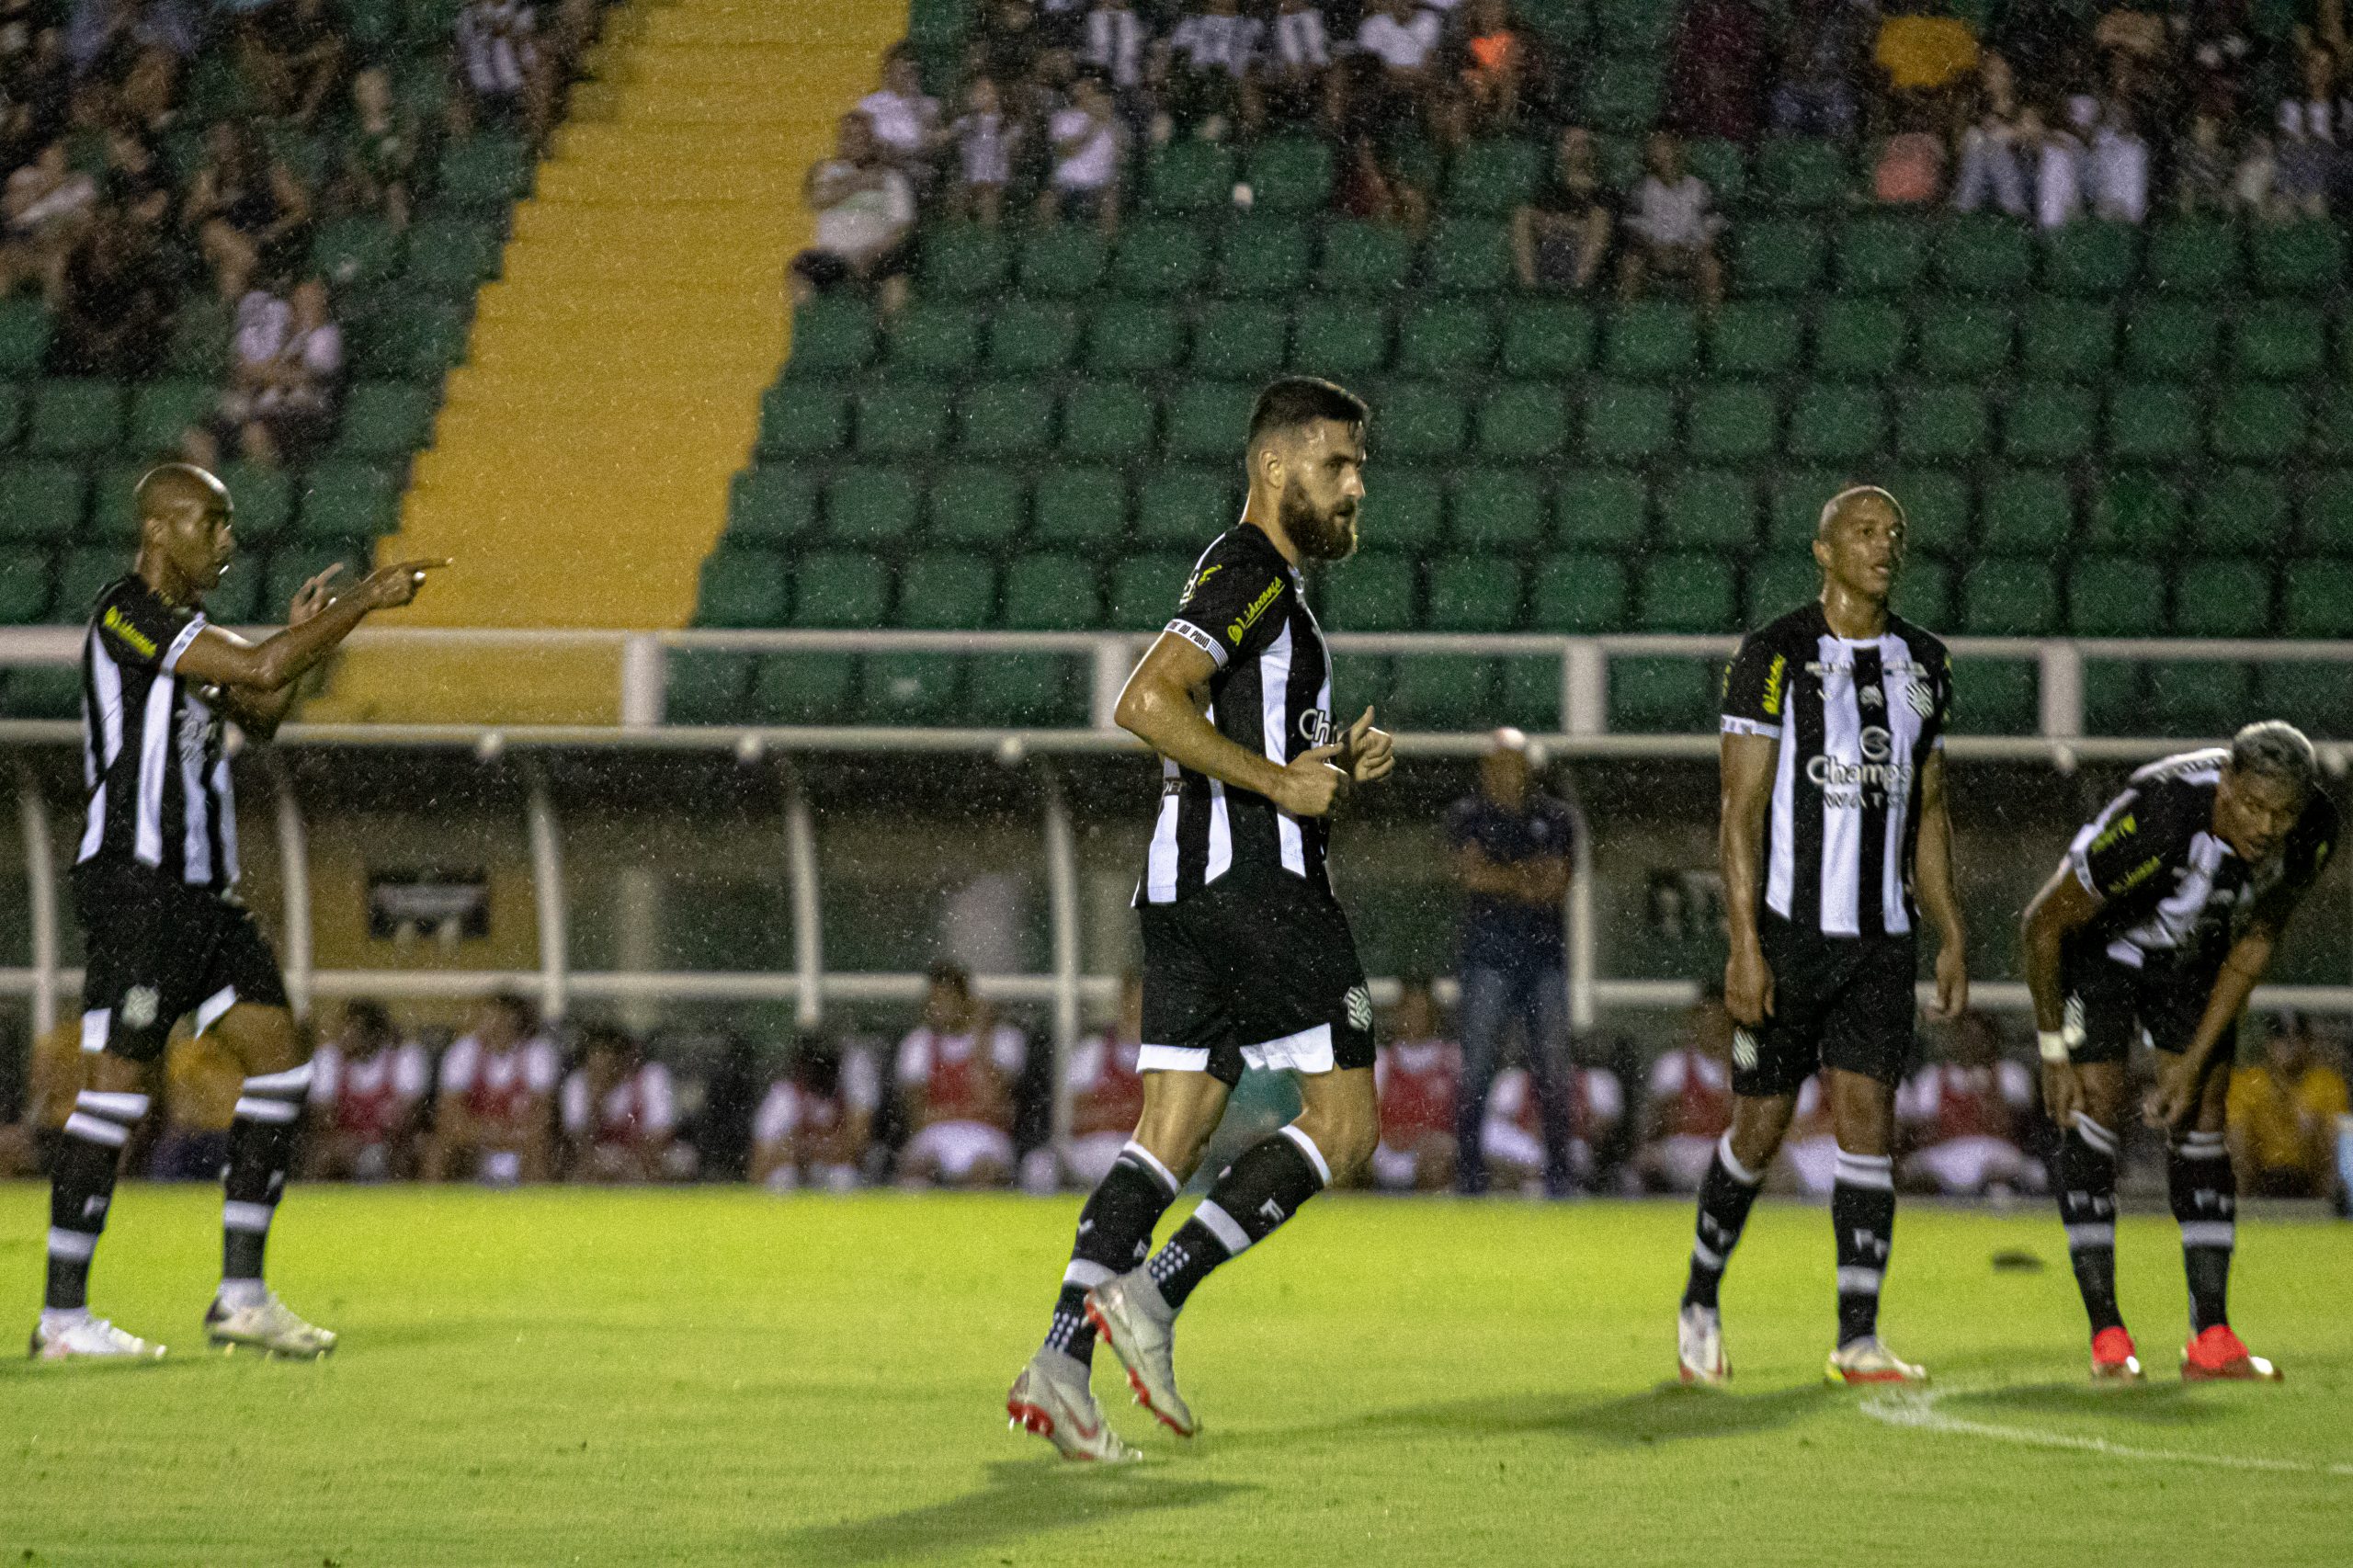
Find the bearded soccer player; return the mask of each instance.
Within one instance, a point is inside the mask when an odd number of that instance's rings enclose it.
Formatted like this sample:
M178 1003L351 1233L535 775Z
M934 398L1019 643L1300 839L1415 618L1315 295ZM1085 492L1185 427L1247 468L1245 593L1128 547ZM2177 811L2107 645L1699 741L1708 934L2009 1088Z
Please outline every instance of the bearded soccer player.
M222 1283L203 1324L211 1345L303 1358L331 1352L335 1336L290 1312L262 1281L266 1235L286 1179L310 1075L274 952L234 891L238 874L233 783L222 744L224 720L260 740L272 735L292 702L296 682L374 610L409 604L438 561L384 566L338 595L324 572L295 595L286 629L256 644L208 621L202 602L234 556L232 498L216 477L192 465L165 464L142 477L135 494L141 541L132 572L102 591L89 626L82 661L87 819L73 876L88 954L81 1035L86 1074L55 1158L44 1308L30 1338L30 1354L45 1359L159 1358L165 1350L89 1312L87 1278L113 1193L120 1153L151 1104L144 1088L176 1022L192 1012L199 1033L214 1032L243 1069L226 1167Z
M1762 1179L1789 1130L1801 1087L1824 1069L1837 1145L1831 1213L1836 1238L1838 1335L1825 1372L1833 1383L1922 1381L1927 1374L1887 1349L1876 1332L1881 1290L1892 1246L1893 1099L1915 1051L1916 929L1923 914L1938 928L1937 1013L1954 1016L1966 1006L1965 928L1953 891L1942 744L1952 688L1944 644L1888 608L1906 540L1904 510L1886 490L1861 485L1838 493L1824 506L1813 551L1824 576L1820 597L1746 637L1724 678L1720 853L1731 942L1724 1000L1733 1020L1733 1119L1702 1179L1688 1279L1678 1316L1678 1362L1684 1381L1717 1386L1727 1380L1718 1289Z
M1142 1108L1133 1135L1085 1206L1045 1342L1011 1386L1007 1414L1073 1460L1123 1460L1140 1456L1109 1429L1088 1389L1092 1353L1099 1334L1124 1365L1137 1401L1180 1437L1198 1429L1173 1376L1175 1317L1211 1271L1265 1239L1314 1195L1363 1165L1379 1138L1371 1003L1351 934L1326 875L1327 816L1347 788L1384 778L1393 767L1391 737L1374 727L1370 709L1341 735L1332 734L1332 668L1322 633L1305 598L1302 562L1341 561L1354 551L1365 453L1366 405L1327 381L1289 378L1267 386L1254 409L1245 454L1249 494L1243 518L1200 556L1173 618L1121 693L1117 720L1163 757L1160 810L1135 901L1142 934ZM1166 1245L1146 1259L1154 1227L1193 1172L1245 1066L1294 1073L1305 1108L1298 1119L1239 1154Z
M2143 1108L2147 1125L2167 1133L2170 1202L2181 1232L2193 1333L2181 1356L2184 1380L2272 1380L2279 1374L2268 1359L2251 1355L2227 1322L2226 1290L2234 1241L2234 1183L2225 1142L2225 1104L2236 1024L2290 918L2325 866L2339 831L2338 811L2319 787L2314 749L2300 731L2277 720L2243 728L2229 746L2169 756L2134 772L2126 790L2075 835L2065 858L2024 913L2024 962L2040 1032L2046 1108L2063 1134L2056 1186L2071 1260L2092 1328L2092 1377L2100 1381L2141 1378L2136 1348L2118 1309L2114 1273L2115 1178L2130 1048L2144 1035L2161 1054L2158 1083Z

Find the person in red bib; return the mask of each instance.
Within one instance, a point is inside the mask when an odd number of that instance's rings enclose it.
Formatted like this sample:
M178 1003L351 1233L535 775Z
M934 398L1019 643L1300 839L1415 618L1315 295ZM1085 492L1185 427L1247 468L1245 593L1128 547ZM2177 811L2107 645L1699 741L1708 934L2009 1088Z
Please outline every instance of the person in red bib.
M831 1040L811 1038L796 1048L790 1073L772 1084L755 1118L752 1179L776 1192L790 1191L805 1185L838 1193L858 1187L881 1093L873 1056L864 1050L845 1050Z
M676 1114L671 1075L664 1063L645 1060L637 1043L619 1029L598 1026L586 1030L582 1062L564 1079L560 1104L568 1179L576 1182L609 1183L661 1180L674 1146Z
M1118 1017L1114 1024L1074 1046L1065 1068L1064 1085L1070 1096L1069 1131L1061 1150L1061 1165L1065 1180L1090 1190L1100 1183L1129 1140L1142 1110L1143 1088L1138 1063L1142 1029L1142 990L1140 974L1131 970L1121 977Z
M1457 1155L1456 1118L1463 1071L1461 1047L1442 1035L1438 1010L1427 978L1416 976L1405 979L1392 1017L1393 1043L1380 1048L1374 1066L1381 1136L1370 1163L1374 1184L1391 1190L1440 1190L1453 1184Z
M1525 1068L1514 1067L1496 1076L1482 1134L1490 1181L1499 1187L1517 1187L1530 1194L1543 1192L1547 1159L1542 1136L1541 1108L1533 1078ZM1618 1076L1607 1068L1569 1066L1564 1074L1570 1096L1569 1171L1575 1182L1587 1190L1595 1189L1598 1176L1596 1153L1624 1117L1624 1089Z
M312 1178L369 1181L413 1178L416 1173L421 1117L432 1086L431 1062L423 1045L400 1039L386 1010L377 1002L357 998L345 1007L341 1032L314 1051L309 1096L313 1122L306 1172Z
M2000 1028L1989 1016L1972 1012L1957 1020L1949 1032L1949 1059L1924 1066L1904 1085L1897 1101L1897 1116L1915 1148L1903 1167L1915 1184L1950 1196L1981 1196L1989 1192L2042 1188L2041 1169L2022 1149L2022 1135L2033 1105L2033 1079L2023 1063L2002 1058Z
M1733 1026L1720 992L1712 989L1690 1014L1688 1043L1663 1054L1654 1064L1647 1085L1647 1138L1636 1159L1643 1183L1652 1191L1697 1192L1712 1159L1717 1142L1731 1124L1733 1103L1729 1062Z
M912 1133L900 1153L900 1178L908 1184L978 1187L1004 1186L1014 1165L1012 1088L1027 1055L1027 1041L1019 1030L996 1021L972 991L969 974L959 966L943 964L933 969L922 1022L901 1041L894 1076Z
M561 1059L553 1040L539 1028L535 1012L521 996L509 993L490 997L482 1006L473 1030L452 1044L441 1061L433 1138L424 1168L426 1180L472 1176L494 1187L548 1180L551 1168L551 1104L561 1075Z

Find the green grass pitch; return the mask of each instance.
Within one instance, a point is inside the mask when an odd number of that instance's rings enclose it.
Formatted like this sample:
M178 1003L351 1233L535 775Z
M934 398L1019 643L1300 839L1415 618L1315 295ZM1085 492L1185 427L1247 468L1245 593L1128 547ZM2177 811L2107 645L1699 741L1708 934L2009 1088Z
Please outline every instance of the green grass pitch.
M2182 1388L2173 1374L2186 1312L2174 1226L2160 1216L2124 1224L2123 1299L2154 1375L2143 1389L2095 1392L2055 1215L2038 1205L2008 1217L1910 1207L1899 1218L1885 1331L1938 1377L1931 1398L1874 1398L1821 1387L1833 1261L1822 1210L1761 1207L1724 1290L1737 1392L1713 1396L1663 1387L1690 1218L1685 1206L1327 1199L1202 1288L1182 1323L1178 1365L1205 1430L1188 1447L1142 1419L1105 1356L1097 1394L1151 1462L1113 1471L1059 1464L1039 1440L1006 1431L1002 1392L1044 1327L1076 1199L770 1197L752 1191L297 1190L272 1241L273 1276L292 1302L344 1335L330 1362L301 1366L208 1357L195 1330L217 1266L217 1191L126 1187L97 1265L98 1308L176 1351L152 1369L6 1366L0 1381L0 1563L412 1568L426 1564L2346 1564L2353 1552L2353 1225L2254 1221L2242 1227L2234 1321L2288 1372L2280 1386ZM0 1255L11 1334L35 1313L46 1192L0 1186ZM2041 1272L1995 1272L1991 1255L2012 1247L2041 1256Z

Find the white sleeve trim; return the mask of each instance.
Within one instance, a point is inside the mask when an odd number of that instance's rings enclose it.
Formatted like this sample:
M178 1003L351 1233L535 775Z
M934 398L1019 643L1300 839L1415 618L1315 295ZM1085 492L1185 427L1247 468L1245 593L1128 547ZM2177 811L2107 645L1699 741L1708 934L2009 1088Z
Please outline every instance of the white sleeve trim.
M1756 721L1738 716L1725 715L1721 720L1722 732L1725 733L1752 735L1770 739L1779 739L1782 733L1780 724Z
M1164 629L1165 632L1177 636L1190 642L1211 655L1218 667L1222 668L1228 662L1228 654L1217 639L1207 631L1180 617L1170 620Z
M176 664L187 649L208 623L206 617L199 612L171 642L160 662L160 668L164 674L170 675L175 673Z

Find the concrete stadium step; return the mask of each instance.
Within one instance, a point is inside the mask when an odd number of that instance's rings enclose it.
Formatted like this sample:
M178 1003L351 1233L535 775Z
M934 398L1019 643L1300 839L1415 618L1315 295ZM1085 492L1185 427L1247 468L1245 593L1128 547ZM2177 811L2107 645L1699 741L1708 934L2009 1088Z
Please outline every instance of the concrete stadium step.
M807 167L790 168L778 163L591 162L571 160L548 165L539 176L539 199L553 205L582 204L640 205L663 208L722 200L745 200L773 207L790 200L799 193Z

